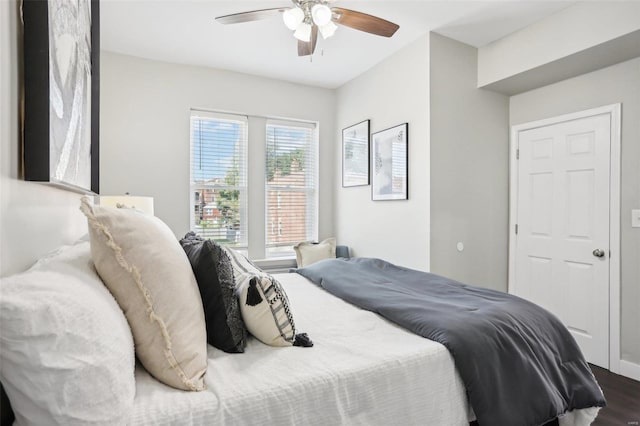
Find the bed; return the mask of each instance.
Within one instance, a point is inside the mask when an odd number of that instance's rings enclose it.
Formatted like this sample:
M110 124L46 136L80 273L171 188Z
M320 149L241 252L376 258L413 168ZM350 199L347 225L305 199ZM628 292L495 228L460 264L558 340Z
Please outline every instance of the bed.
M207 350L206 390L198 392L187 392L164 385L151 376L138 362L134 363L132 338L124 316L94 269L88 241L80 241L48 255L27 272L0 280L0 380L5 387L15 411L18 424L77 424L186 425L233 424L326 425L330 424L467 426L475 417L467 398L467 392L450 353L443 345L410 332L372 312L359 308L332 295L299 274L291 273L274 275L286 290L298 329L308 333L315 343L312 348L268 346L249 336L244 353L225 353L211 346ZM578 410L560 419L560 424L588 425L598 411L594 411Z
M0 378L15 410L18 424L120 424L142 425L269 424L294 425L360 424L373 425L404 424L467 426L474 417L468 405L465 390L449 353L442 345L415 335L366 310L359 309L329 294L298 274L288 273L275 275L286 289L298 327L313 338L314 348L268 346L249 336L244 354L229 354L208 345L208 370L205 377L206 391L187 392L164 385L149 375L139 363L134 364L114 348L132 345L130 336L120 336L127 325L93 268L88 241L82 241L60 249L41 260L27 272L1 280ZM104 367L113 367L113 373L107 381ZM100 349L89 357L86 353L96 346Z
M408 332L370 312L356 308L319 288L300 275L292 273L274 275L285 287L293 309L297 327L313 337L314 347L309 349L296 347L278 348L267 346L251 337L244 354L231 354L209 347L209 367L205 380L207 390L193 395L160 385L139 366L135 369L137 391L131 424L180 424L187 418L189 424L348 425L354 424L371 425L407 424L466 426L473 418L468 406L464 388L447 350L441 345Z

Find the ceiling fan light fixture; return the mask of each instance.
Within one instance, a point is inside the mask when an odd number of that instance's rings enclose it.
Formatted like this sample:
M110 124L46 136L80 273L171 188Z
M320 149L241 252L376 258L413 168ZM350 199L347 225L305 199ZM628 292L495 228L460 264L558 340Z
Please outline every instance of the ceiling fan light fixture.
M332 15L332 11L328 6L324 4L319 3L312 6L311 13L313 21L318 27L324 26L331 22Z
M334 22L330 21L325 25L319 27L319 30L323 38L323 39L327 39L332 36L333 36L338 26L333 23Z
M298 26L295 32L294 33L294 37L299 40L305 42L309 42L311 38L311 32L312 26L305 22L301 22Z
M297 7L292 8L287 10L282 14L285 25L291 30L296 30L303 21L305 16L303 10Z

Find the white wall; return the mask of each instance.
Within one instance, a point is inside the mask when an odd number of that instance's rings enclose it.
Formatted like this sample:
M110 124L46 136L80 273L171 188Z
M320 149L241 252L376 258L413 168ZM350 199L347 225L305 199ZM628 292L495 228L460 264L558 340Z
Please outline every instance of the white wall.
M483 87L515 75L534 69L540 70L542 66L620 37L640 30L640 2L626 1L628 2L580 2L527 27L480 48L478 54L478 86ZM586 59L581 57L581 66L587 66Z
M8 275L25 269L41 256L63 244L71 243L87 232L86 221L78 209L81 195L42 184L21 181L19 168L20 159L19 89L22 84L22 64L21 28L16 0L0 1L0 216L0 276Z
M432 32L430 42L431 199L431 271L467 283L503 291L507 291L508 226L508 179L509 129L507 96L476 88L477 49ZM456 247L458 242L464 243L462 253Z
M621 214L621 355L623 359L640 365L640 228L631 228L631 209L640 209L640 57L626 62L515 96L510 98L510 123L514 125L615 103L622 103Z
M323 238L333 235L332 213L334 116L333 111L335 99L333 90L317 88L227 71L148 60L103 51L101 58L101 193L146 195L155 197L155 214L166 222L180 238L190 229L189 203L190 127L189 115L191 108L197 108L242 113L252 115L299 119L319 122L320 165L319 216L319 237Z
M394 263L422 270L429 270L429 199L429 83L428 36L425 35L337 90L336 109L336 130L332 146L335 165L335 231L339 244L349 245L356 256L383 258ZM376 132L404 122L409 122L409 177L408 181L409 199L405 201L371 201L371 186L341 188L341 129L366 119L371 119L371 131Z

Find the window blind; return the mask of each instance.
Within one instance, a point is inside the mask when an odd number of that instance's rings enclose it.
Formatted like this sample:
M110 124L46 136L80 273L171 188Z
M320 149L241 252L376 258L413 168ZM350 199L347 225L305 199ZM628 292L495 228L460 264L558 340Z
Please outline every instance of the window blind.
M317 240L318 206L317 184L318 180L318 148L315 124L309 123L291 122L276 120L267 120L266 129L266 239L266 258L288 256L293 254L293 245L300 241Z
M201 236L241 250L247 249L247 136L248 122L246 116L191 110L191 151L191 229Z

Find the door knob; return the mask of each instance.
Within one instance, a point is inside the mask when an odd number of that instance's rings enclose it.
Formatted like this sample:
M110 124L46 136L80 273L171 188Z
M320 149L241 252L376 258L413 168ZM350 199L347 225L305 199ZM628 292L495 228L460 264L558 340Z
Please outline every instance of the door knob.
M604 257L605 253L604 250L600 249L596 249L593 251L593 255L596 257Z

